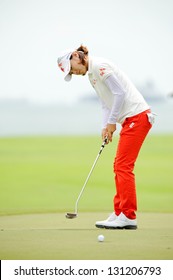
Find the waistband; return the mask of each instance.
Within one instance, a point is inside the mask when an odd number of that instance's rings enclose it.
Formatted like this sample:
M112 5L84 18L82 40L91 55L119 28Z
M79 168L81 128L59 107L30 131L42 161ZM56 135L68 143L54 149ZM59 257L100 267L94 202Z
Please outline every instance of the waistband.
M141 112L137 114L126 118L125 120L127 120L136 116L143 115L141 114L151 113L151 109L147 109L147 110Z

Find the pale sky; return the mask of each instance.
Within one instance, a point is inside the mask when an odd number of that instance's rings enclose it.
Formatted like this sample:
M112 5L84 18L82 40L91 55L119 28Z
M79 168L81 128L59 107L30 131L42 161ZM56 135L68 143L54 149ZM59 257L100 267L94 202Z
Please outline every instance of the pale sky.
M70 83L65 82L63 73L57 68L57 57L64 49L73 48L77 48L82 43L88 47L91 55L108 58L115 62L132 80L136 84L143 84L148 80L153 80L160 91L166 94L173 90L173 0L89 0L85 1L73 0L0 0L0 75L1 79L0 86L0 98L25 98L41 102L51 102L64 101L71 102L77 98L93 91L87 76L83 77L76 77L75 75Z

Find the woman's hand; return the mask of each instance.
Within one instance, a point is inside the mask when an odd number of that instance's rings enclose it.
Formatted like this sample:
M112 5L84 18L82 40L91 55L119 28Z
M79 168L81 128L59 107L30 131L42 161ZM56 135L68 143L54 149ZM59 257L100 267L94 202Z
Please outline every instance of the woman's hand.
M102 136L103 142L106 137L108 138L107 144L110 142L108 141L112 142L112 138L113 134L116 130L116 124L107 124L106 129L105 127L102 131Z

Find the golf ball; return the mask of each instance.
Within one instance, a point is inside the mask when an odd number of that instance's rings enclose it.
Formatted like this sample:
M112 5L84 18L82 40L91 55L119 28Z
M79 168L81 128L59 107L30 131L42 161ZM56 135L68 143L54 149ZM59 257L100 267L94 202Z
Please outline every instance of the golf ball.
M103 242L104 240L104 236L102 235L98 235L98 240L99 242Z

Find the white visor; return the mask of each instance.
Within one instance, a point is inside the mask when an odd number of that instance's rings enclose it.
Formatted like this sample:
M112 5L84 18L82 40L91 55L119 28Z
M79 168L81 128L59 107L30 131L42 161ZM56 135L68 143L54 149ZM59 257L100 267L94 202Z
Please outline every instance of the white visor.
M62 55L58 57L57 62L59 67L66 75L64 79L66 80L64 81L70 81L72 77L73 76L69 74L69 73L71 69L71 65L70 60L71 56L74 51L75 50L71 51L73 50L68 50L64 52L63 53Z

